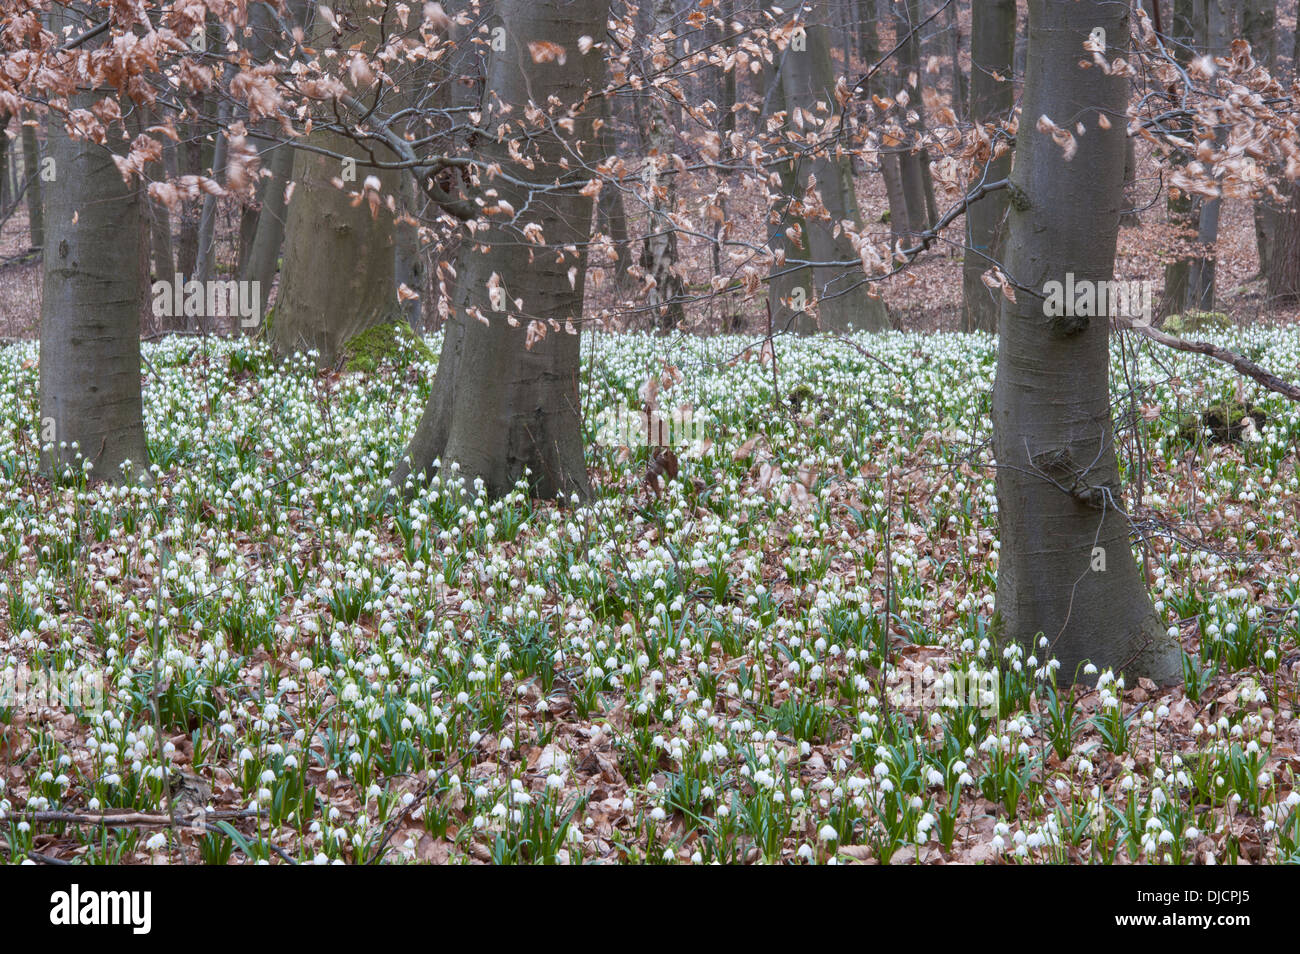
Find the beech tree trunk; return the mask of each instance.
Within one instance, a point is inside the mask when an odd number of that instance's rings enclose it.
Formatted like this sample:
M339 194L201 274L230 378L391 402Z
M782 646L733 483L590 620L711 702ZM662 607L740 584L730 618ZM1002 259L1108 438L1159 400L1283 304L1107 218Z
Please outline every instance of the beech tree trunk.
M491 184L516 212L489 215L489 225L463 244L457 285L430 400L405 455L391 474L391 483L405 494L415 490L411 476L452 469L471 486L477 478L492 497L507 493L526 474L534 496L587 495L590 490L583 453L579 391L580 335L566 332L565 324L580 321L594 202L580 191L588 176L561 164L570 149L578 149L593 163L601 152L594 126L598 103L584 103L584 94L604 81L604 51L600 46L581 53L580 37L604 38L610 0L503 0L498 7L506 36L505 51L493 51L489 61L484 113L477 135L484 164L498 163L506 175L523 182L554 183L543 195L502 178ZM543 108L552 100L558 113L572 115L572 133L556 134L557 125L528 126L523 106L531 102ZM566 53L534 62L528 43L554 43ZM512 136L535 165L530 169L509 153ZM531 321L547 323L546 335L528 347ZM530 244L523 230L540 226L543 244Z
M970 117L975 124L995 122L1009 115L1014 99L1014 85L1011 80L1015 43L1016 5L1014 0L973 0L971 44ZM981 276L1000 259L1005 241L1005 221L1008 197L1004 189L989 194L971 204L966 211L967 245L964 253L962 331L996 331L1002 294L987 288ZM990 143L990 153L983 167L982 181L992 182L1005 178L1010 171L1012 154L1009 149L995 159L991 151L1000 142L995 136Z
M374 326L405 318L397 296L395 216L388 203L397 202L403 171L366 166L372 153L379 161L398 161L397 154L375 143L360 144L345 136L322 127L311 133L308 142L332 154L297 149L294 168L295 189L289 203L281 280L271 332L274 349L280 354L316 350L318 367L331 367L341 362L350 339ZM349 43L364 43L373 48L386 26L390 30L396 22L395 13L388 13L383 22L368 15L364 0L352 0L353 10L346 1L335 5L336 12L349 16L356 28L343 38ZM366 186L377 181L378 192Z
M915 232L923 231L938 219L928 149L916 147L926 133L925 110L921 86L924 74L921 51L921 34L919 26L923 19L920 0L901 1L895 5L896 42L903 43L897 54L902 88L909 98L904 114L913 113L916 120L904 123L909 132L909 148L900 153L901 173L909 205L909 219Z
M889 328L888 312L882 299L868 294L871 289L861 268L821 265L796 267L791 260L819 262L852 261L858 256L849 237L839 225L845 220L861 231L862 219L847 158L837 158L826 150L810 151L803 140L819 137L817 120L833 114L835 78L829 50L829 0L817 0L803 4L806 19L804 50L791 45L780 57L774 75L773 108L784 108L789 116L796 109L803 110L803 123L789 121L785 148L792 158L781 166L785 206L776 225L774 245L785 254L774 265L768 291L776 329L807 333L822 330L841 332L849 329L877 331ZM809 194L813 182L820 205ZM786 232L793 230L799 242L791 242ZM818 101L826 105L826 111L816 110ZM816 302L816 312L806 310Z
M32 248L43 248L45 243L45 232L43 206L44 183L41 177L40 154L36 125L24 123L21 129L24 177L26 181L30 239Z
M259 180L255 224L240 263L240 281L258 282L261 291L263 318L271 308L272 286L276 275L287 222L286 190L294 169L294 149L280 142L259 145L259 156L263 170L272 174ZM263 31L259 47L265 47L268 58L272 46L282 39L277 24L272 25L267 7L260 13L254 8L255 30ZM310 25L315 7L304 0L288 0L286 10L289 15L288 21L306 27Z
M55 161L56 177L46 190L48 248L44 254L40 354L40 423L44 466L56 471L66 464L75 465L77 451L93 464L92 478L121 482L123 461L131 461L133 478L147 477L149 464L142 413L140 342L140 313L144 296L140 281L141 183L125 184L107 148L68 137L62 117L51 113L47 131L49 154ZM70 108L90 108L101 96L87 92L70 98ZM123 140L110 136L112 147L126 149Z
M597 199L597 228L609 238L616 257L612 265L613 277L612 284L617 294L621 294L629 282L628 269L633 265L626 212L622 189L623 183L606 182ZM602 98L602 123L599 133L602 163L614 163L617 158L617 131L614 124L615 112L608 98Z
M1071 682L1085 661L1166 683L1181 679L1181 650L1156 617L1130 546L1128 521L1123 516L1108 394L1109 317L1047 317L1044 300L1033 293L1073 272L1076 282L1111 280L1123 198L1125 124L1101 128L1098 115L1123 116L1128 97L1128 79L1079 67L1084 42L1096 26L1123 52L1129 35L1128 6L1099 0L1030 0L1029 43L1022 116L1086 125L1073 161L1065 162L1060 148L1031 121L1021 121L1014 162L1008 271L1025 288L1002 307L993 413L1001 549L996 602L1003 636L1046 661L1037 639L1044 634L1061 666L1059 679Z
M280 144L262 156L266 167L272 175L264 179L261 189L257 228L241 274L241 280L260 282L264 313L270 309L272 283L276 275L287 222L286 190L293 173L294 151L291 146Z
M647 237L643 241L641 266L652 281L647 283L646 304L653 309L656 324L663 329L677 328L684 319L684 284L678 271L678 240L676 227L672 219L676 200L676 172L671 159L676 150L676 129L681 111L669 103L670 94L666 88L650 93L649 162L654 163ZM656 70L669 68L677 55L677 43L673 32L676 13L674 0L656 0L654 11L654 24L651 36L655 51L652 61ZM674 80L668 80L674 88L679 84Z
M331 156L299 149L295 158L295 190L289 204L281 283L270 337L278 354L316 349L318 366L331 367L338 363L349 340L369 328L404 317L396 293L394 216L387 203L400 187L399 171L366 168L367 150L344 135L321 129L312 133L309 140L320 147L356 160L355 179L340 189L333 183L345 173L345 164ZM373 176L381 185L373 211L365 182ZM396 154L371 144L377 158L396 162ZM362 201L354 204L355 194L362 193Z
M1277 211L1270 254L1270 266L1266 274L1269 306L1300 304L1300 185L1289 183L1278 191L1289 198L1286 205ZM1293 40L1292 65L1292 80L1300 74L1300 17L1298 17Z
M1188 283L1189 307L1198 311L1214 311L1215 305L1217 240L1222 206L1221 198L1200 199L1197 218L1197 240L1199 255L1191 260ZM1224 0L1196 0L1199 42L1202 51L1213 57L1221 56L1226 52L1229 20L1230 15ZM1221 131L1216 140L1221 145L1225 134Z
M1277 40L1276 0L1246 0L1241 12L1241 34L1251 45L1253 58L1275 75ZM1253 209L1257 249L1259 264L1258 277L1268 275L1270 250L1275 234L1278 220L1283 208L1276 203L1263 199L1254 201Z
M1164 291L1160 310L1162 316L1180 313L1186 308L1189 296L1191 260L1180 251L1179 257L1165 264ZM1169 51L1184 67L1190 62L1195 35L1193 0L1173 0L1169 39ZM1192 202L1189 195L1171 190L1165 203L1169 225L1185 233L1192 225ZM1184 234L1176 240L1181 246L1189 236ZM1172 124L1176 129L1179 125L1179 120L1174 120Z

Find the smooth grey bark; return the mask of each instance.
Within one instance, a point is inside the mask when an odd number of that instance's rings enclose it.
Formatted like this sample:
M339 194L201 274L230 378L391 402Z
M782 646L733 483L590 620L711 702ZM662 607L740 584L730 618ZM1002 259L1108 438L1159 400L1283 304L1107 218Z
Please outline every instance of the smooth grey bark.
M952 99L954 112L960 120L965 118L969 101L969 83L961 64L962 37L961 33L958 4L954 2L948 7L946 16L949 45L949 52L952 62ZM977 19L972 15L972 33ZM1012 32L1014 41L1014 12L1012 16L1013 22Z
M1008 272L1020 285L1016 301L1002 304L993 415L1000 542L997 607L1002 639L1016 641L1045 662L1038 638L1045 636L1061 666L1059 679L1073 682L1085 661L1166 684L1181 679L1181 649L1157 619L1129 544L1129 524L1120 511L1121 490L1113 437L1108 385L1110 318L1046 316L1044 285L1073 273L1077 282L1111 280L1122 204L1125 124L1101 128L1098 115L1122 116L1128 101L1128 79L1079 67L1084 40L1099 25L1123 52L1129 35L1128 7L1103 0L1029 0L1029 45L1022 114L1014 162ZM1037 118L1044 115L1057 121L1083 122L1087 130L1071 163L1051 138L1037 130ZM1095 569L1097 555L1104 555L1104 570Z
M6 130L11 117L8 113L0 112L0 213L5 213L10 203L10 196L17 193L12 187L10 173L10 148L9 139Z
M670 97L666 89L659 89L650 94L648 143L650 154L647 161L654 164L649 200L650 214L641 254L641 266L649 280L645 298L659 328L670 329L678 327L685 320L685 289L678 265L678 233L672 218L676 203L676 176L671 159L676 150L676 127L680 121L680 110L668 101ZM676 59L677 47L674 31L676 12L674 0L655 0L652 41L665 44L661 55L670 61ZM663 69L670 63L656 64Z
M177 239L174 244L176 255L177 271L188 279L194 275L198 256L199 238L199 222L202 206L201 200L184 200L180 208ZM198 118L177 124L184 138L176 149L175 158L179 165L176 172L181 175L201 175L203 167L203 138L206 132L202 120ZM190 105L197 116L202 116L204 108L204 98L200 93L189 98ZM169 319L177 327L183 328L185 323L184 315Z
M615 253L613 286L619 292L627 286L629 280L628 269L633 265L627 218L621 183L606 182L600 192L597 201L597 228L611 240ZM599 132L601 163L609 163L617 158L617 132L614 122L614 112L608 97L603 97L601 101L603 123Z
M1270 251L1270 267L1267 273L1267 290L1270 307L1300 303L1300 184L1288 183L1286 187L1278 190L1289 199L1278 213L1274 229L1272 247ZM1292 65L1292 80L1300 75L1300 17L1298 17L1293 40Z
M430 399L408 449L391 476L392 485L405 494L415 491L411 476L454 471L470 485L479 478L490 496L506 494L527 472L531 492L539 497L590 493L583 452L579 389L580 335L567 333L564 325L580 321L594 201L580 192L586 176L560 164L573 148L594 162L601 148L594 127L598 105L584 102L584 94L599 87L605 74L603 50L579 51L580 36L604 37L610 0L503 0L499 6L507 47L490 55L483 115L477 134L483 164L499 163L506 176L530 182L556 182L542 201L529 201L531 190L502 178L492 185L517 211L516 216L493 215L474 238L463 243L458 280ZM572 118L572 133L558 133L556 124L533 129L525 142L514 129L500 137L500 124L525 122L523 106L530 102L542 105L554 100L554 109ZM565 48L565 60L531 61L529 41L551 42ZM529 326L532 319L559 324L529 348ZM511 134L535 163L530 170L509 154ZM529 244L522 230L533 222L541 228L545 245ZM495 309L490 285L495 275L504 293Z
M1277 39L1276 0L1246 0L1241 10L1241 35L1251 44L1252 54L1257 62L1274 74L1276 63ZM1269 270L1270 249L1274 239L1279 218L1286 206L1266 199L1256 199L1253 204L1253 211L1258 259L1259 263L1258 276L1266 276Z
M395 280L419 296L400 301L400 307L408 324L414 329L422 328L422 306L425 284L424 278L425 274L417 222L424 202L414 179L411 175L402 175L399 180L400 198L399 208L404 214L402 220L395 225Z
M1014 99L1014 90L1011 75L1015 44L1016 0L972 0L970 116L974 123L994 123L1010 114ZM987 288L981 276L1000 259L1005 238L1005 221L1008 197L1005 189L984 196L970 205L966 212L967 237L963 266L963 331L996 331L1002 295ZM994 182L1007 177L1013 155L1009 149L994 159L992 150L999 142L994 137L982 174L982 181Z
M315 349L319 367L335 366L351 338L372 327L404 316L398 303L395 274L395 218L387 203L401 185L399 171L366 168L369 152L350 138L321 128L309 136L322 149L356 159L355 180L341 189L334 184L344 173L342 162L330 156L304 150L296 152L294 179L296 186L289 205L280 288L270 335L276 353L283 355ZM363 184L373 175L380 183L377 207L373 210ZM376 156L394 162L400 157L372 144ZM362 193L362 200L354 204L354 193Z
M74 444L93 465L92 478L121 481L123 461L131 460L133 477L147 479L149 465L142 414L140 342L140 313L144 296L140 281L140 183L125 184L107 148L68 137L62 118L52 112L47 129L49 156L54 159L56 176L45 192L48 247L44 256L39 374L42 437L54 437L42 456L45 468L56 470L69 463L76 467ZM88 108L101 97L91 92L70 97L71 108ZM126 142L110 136L112 147L125 149Z
M1136 209L1136 185L1137 165L1136 152L1134 138L1130 136L1126 141L1126 147L1124 177L1125 210L1121 218L1121 227L1135 227L1140 225L1140 217Z
M27 190L26 195L29 218L29 230L31 246L35 248L43 248L45 243L45 231L43 205L44 182L41 177L40 152L36 125L24 122L21 129L21 138L23 158L23 170Z
M910 148L899 154L905 193L909 202L909 218L915 231L922 231L938 220L938 215L930 164L928 148L918 147L926 132L925 109L921 84L924 73L919 24L924 20L920 0L908 0L895 6L895 25L897 40L903 43L897 54L902 81L901 85L908 95L907 112L915 114L915 120L904 125L910 132Z
M841 332L851 328L876 332L890 327L884 300L869 295L870 286L860 268L829 266L791 266L790 259L818 262L852 261L858 257L851 240L840 225L846 221L860 232L862 219L847 158L836 157L823 148L814 151L801 141L787 139L783 147L791 157L780 166L785 201L775 228L774 249L783 253L774 264L768 291L776 329L805 333L826 330ZM799 107L807 118L802 133L807 136L818 136L807 120L831 115L834 102L835 75L829 52L829 0L804 3L806 44L802 51L791 46L784 51L773 74L772 103L790 112ZM792 228L800 242L792 243L786 233ZM818 101L826 105L826 112L815 109ZM787 122L787 130L797 129L798 124ZM816 313L806 310L815 300Z
M890 219L891 245L911 232L907 204L903 189L900 166L896 152L881 149L879 156L882 177L885 187Z
M1213 311L1215 303L1216 247L1223 199L1217 197L1201 199L1197 217L1197 242L1200 253L1191 260L1188 283L1189 307L1199 311ZM1227 48L1230 13L1224 0L1195 0L1199 45L1203 51L1214 57L1222 56ZM1221 130L1215 139L1221 145L1226 134Z
M291 146L277 142L259 145L259 158L263 170L271 173L259 179L254 227L246 248L242 250L239 276L241 281L259 283L265 315L271 307L272 286L276 275L287 222L286 190L293 174L294 152ZM264 57L269 58L273 47L284 40L277 25L270 22L270 8L260 7L261 12L254 17L255 30L259 35L256 53L265 49ZM305 0L288 0L286 8L290 18L289 22L307 26L312 20L314 7Z
M878 160L888 203L891 244L911 231L906 200L903 189L898 149L882 147L878 153ZM881 59L878 24L874 0L858 0L858 42L860 55L869 70ZM887 95L883 69L878 71L869 79L867 92L871 97ZM871 112L877 126L882 119L882 113L873 104Z
M389 163L401 158L386 147L372 142L362 144L345 135L320 127L310 134L309 141L333 155L296 149L293 179L296 185L289 203L280 287L270 335L274 350L281 355L316 350L318 367L333 367L344 357L349 340L370 328L405 317L398 300L395 271L396 253L395 217L389 202L395 203L401 184L401 171L367 166L371 155ZM354 0L350 10L347 2L334 6L350 25L342 40L374 51L379 45L381 35L396 25L396 13L390 10L382 19L366 16L362 0ZM378 192L366 188L367 181L378 181ZM346 164L333 156L350 157L355 163Z
M1168 40L1171 53L1185 67L1192 58L1195 39L1194 0L1173 0ZM1185 254L1164 265L1164 290L1160 310L1162 317L1180 313L1186 308L1189 297L1191 262ZM1166 200L1167 223L1183 232L1192 228L1192 200L1186 193L1175 194L1171 191ZM1175 128L1179 121L1174 120ZM1178 241L1184 241L1181 235Z
M272 174L263 180L256 231L240 276L242 281L259 281L265 307L269 309L272 284L276 275L287 222L286 190L293 173L294 151L291 146L279 144L264 159L265 167Z

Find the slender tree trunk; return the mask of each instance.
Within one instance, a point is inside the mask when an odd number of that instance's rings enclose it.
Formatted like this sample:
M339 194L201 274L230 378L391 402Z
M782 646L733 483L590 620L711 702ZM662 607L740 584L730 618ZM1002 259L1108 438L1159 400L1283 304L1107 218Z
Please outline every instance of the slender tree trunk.
M966 118L969 101L969 84L961 63L962 38L959 15L959 5L954 1L947 9L947 28L949 36L949 51L952 61L952 96L953 110L959 119ZM972 33L975 28L975 18L972 16ZM1014 21L1011 35L1014 39Z
M890 221L891 244L905 238L911 231L908 215L908 208L903 186L899 158L896 151L882 149L879 154L882 178L884 182L889 209Z
M177 271L187 279L193 277L198 256L199 238L199 219L203 202L196 200L186 200L180 212L179 232L176 243ZM186 138L178 146L175 156L181 167L176 171L183 175L200 175L202 171L203 138L206 132L201 118L196 119L180 124ZM203 96L197 95L191 98L191 106L201 117L204 109ZM179 322L178 327L184 327L184 316L172 320Z
M40 426L46 467L56 469L75 464L77 452L93 464L92 477L114 481L123 480L122 462L131 461L133 477L147 477L148 459L142 413L139 333L143 291L140 284L140 183L125 184L107 148L69 137L60 116L51 113L47 134L49 154L55 161L56 176L46 192L48 247L44 256L40 356ZM70 99L71 108L89 108L101 96L80 93ZM112 136L108 141L118 149L126 145Z
M663 329L677 328L685 318L684 304L685 288L679 272L677 230L672 218L676 202L676 172L671 158L676 152L676 128L681 111L669 102L669 89L678 86L676 80L669 79L666 86L650 94L649 167L651 175L650 218L641 256L641 265L649 280L645 303L654 310L656 323ZM656 0L652 38L656 51L652 59L656 70L669 68L678 54L674 30L676 11L673 0Z
M628 286L629 276L628 271L632 264L632 257L627 219L622 189L623 182L605 182L599 195L597 205L597 229L608 237L613 246L616 257L613 266L613 286L618 294ZM617 159L617 133L614 123L614 111L607 97L601 100L603 122L599 131L601 162L612 167Z
M825 150L811 151L803 140L819 137L818 117L816 102L834 103L835 76L829 50L829 0L809 1L802 6L806 16L803 50L792 44L780 57L774 76L786 111L803 110L802 123L792 120L787 127L785 147L793 156L782 168L786 206L777 225L785 258L774 263L769 295L777 328L807 333L819 330L845 331L850 328L875 332L889 328L888 312L882 299L870 296L862 269L830 266L793 267L790 259L818 262L851 261L858 257L850 238L839 225L847 220L860 232L862 221L848 161L832 156ZM796 246L785 235L792 228L799 240ZM807 310L816 302L816 313Z
M1136 186L1137 170L1136 152L1134 138L1130 136L1126 141L1124 180L1125 209L1120 222L1121 227L1135 227L1140 225L1140 217L1136 208L1137 198Z
M218 196L205 194L202 201L198 230L198 243L194 277L203 283L212 278L216 267L216 222L218 210ZM210 176L220 182L224 177L228 144L226 129L230 123L231 110L229 97L223 96L218 109L217 130ZM232 69L228 71L223 85L228 82Z
M263 180L256 232L241 273L241 280L248 282L258 281L264 304L264 311L269 310L272 285L276 275L287 222L286 190L293 171L294 161L294 149L287 145L278 145L263 157L271 176Z
M878 158L882 179L884 183L889 210L891 244L911 231L905 194L903 188L898 149L880 148ZM858 33L860 54L869 71L881 58L878 23L874 0L858 0ZM883 70L878 70L869 80L867 93L872 96L884 96L888 91L885 86ZM882 117L874 105L869 107L878 125Z
M1276 0L1246 0L1241 12L1241 34L1251 45L1255 60L1275 75L1277 42ZM1282 207L1275 203L1264 199L1255 201L1253 208L1257 249L1259 264L1258 276L1265 276L1269 270L1269 253Z
M41 175L40 151L36 125L24 122L21 132L24 174L27 184L27 201L31 247L36 248L43 248L45 243L45 230L43 208L43 198L44 184Z
M414 177L410 175L402 175L399 180L400 196L399 208L404 213L403 220L395 225L395 278L399 285L403 285L420 297L407 297L399 303L410 328L418 330L422 327L422 305L425 283L425 272L417 223L423 206L421 192L417 189Z
M909 147L899 153L900 168L905 196L908 202L910 229L915 232L922 232L938 219L937 208L929 165L930 161L928 149L917 146L926 133L925 110L921 87L923 72L920 49L920 31L912 32L923 21L920 0L908 0L905 4L899 3L895 9L895 27L898 40L902 45L898 53L902 89L906 92L908 102L904 112L914 114L916 120L904 123L909 132Z
M276 275L287 222L286 191L294 170L294 151L289 145L273 142L260 150L259 156L263 169L270 172L270 176L263 176L259 182L256 227L240 264L240 280L246 282L257 282L263 301L263 314L268 313L271 306L272 288ZM307 26L311 23L314 8L304 0L289 0L287 7L291 22ZM263 42L274 44L277 40L268 24Z
M972 7L970 114L972 121L980 124L995 123L1009 115L1015 97L1011 75L1015 41L1016 7L1014 0L974 0ZM963 307L962 330L996 331L1001 295L990 290L982 281L982 275L1000 259L1004 242L1007 192L1000 189L971 204L966 213L967 237L963 269ZM1007 177L1010 170L1012 153L996 134L988 142L988 155L984 162L981 179L990 183ZM994 152L1001 144L1005 151L995 157Z
M1289 183L1278 191L1288 198L1285 206L1278 211L1269 256L1270 266L1267 272L1267 289L1270 307L1300 303L1300 185ZM1293 40L1292 65L1292 80L1300 75L1300 17L1298 17Z
M1192 58L1195 33L1193 0L1173 0L1168 42L1171 52L1180 63L1187 65ZM1180 252L1179 257L1165 265L1164 291L1160 312L1164 316L1180 313L1188 306L1191 264L1189 258ZM1171 190L1166 203L1168 224L1180 233L1175 240L1181 248L1190 235L1188 231L1192 226L1192 199L1185 193Z
M1048 655L1037 643L1044 636L1061 665L1060 678L1069 683L1085 661L1169 684L1181 677L1181 649L1158 622L1130 547L1128 522L1118 510L1121 491L1112 430L1108 384L1109 317L1048 317L1045 301L1026 290L1002 306L993 414L1001 547L996 604L1004 638L1020 643L1042 663ZM1128 100L1128 79L1079 66L1081 46L1095 27L1103 27L1110 42L1124 50L1129 32L1128 7L1103 0L1030 0L1029 46L1022 115L1086 125L1073 161L1065 162L1060 148L1031 121L1021 122L1012 174L1016 187L1010 212L1009 275L1037 293L1072 271L1077 281L1106 281L1112 278L1119 217L1123 207L1124 123L1101 128L1098 115L1123 115Z
M521 212L519 218L493 215L463 251L456 294L429 403L405 455L391 475L393 485L409 493L412 474L431 474L440 462L447 477L457 473L470 484L479 479L490 496L506 494L525 474L534 495L546 497L590 493L583 452L579 390L580 322L593 201L580 192L586 177L560 165L571 149L579 149L594 161L600 149L594 127L596 105L583 103L584 93L598 87L604 78L604 53L599 47L582 54L579 37L604 37L610 0L504 0L499 5L507 49L491 53L488 71L489 88L478 138L484 164L498 163L507 176L533 182L558 182L545 203L527 203L527 191L503 178L495 184L501 197ZM532 169L510 155L509 140L524 141L518 124L528 124L520 105L533 102L573 116L567 145L556 136L557 126L528 127L527 149ZM532 62L529 42L547 42L563 47L566 55ZM521 230L532 224L539 226L546 245L532 245L520 239ZM545 336L535 341L534 320L548 326ZM514 107L508 117L502 114L500 103ZM507 120L516 128L499 131Z
M1221 197L1201 199L1197 221L1197 241L1200 253L1191 261L1189 277L1190 306L1199 311L1213 311L1215 306L1216 249L1222 202ZM1198 27L1201 32L1201 48L1212 57L1222 56L1226 49L1229 20L1229 12L1224 5L1227 0L1197 0ZM1226 133L1220 131L1216 137L1217 143L1222 144Z
M11 188L10 169L10 153L9 138L6 131L11 115L5 112L0 112L0 213L7 210L14 192Z

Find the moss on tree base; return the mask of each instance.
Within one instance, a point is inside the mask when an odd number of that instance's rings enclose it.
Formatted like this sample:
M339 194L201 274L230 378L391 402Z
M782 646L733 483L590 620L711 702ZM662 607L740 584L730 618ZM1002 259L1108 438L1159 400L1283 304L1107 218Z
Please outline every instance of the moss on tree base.
M405 359L433 360L434 355L422 338L414 332L404 320L392 320L372 327L349 339L344 347L346 371L374 373L385 361L399 362Z

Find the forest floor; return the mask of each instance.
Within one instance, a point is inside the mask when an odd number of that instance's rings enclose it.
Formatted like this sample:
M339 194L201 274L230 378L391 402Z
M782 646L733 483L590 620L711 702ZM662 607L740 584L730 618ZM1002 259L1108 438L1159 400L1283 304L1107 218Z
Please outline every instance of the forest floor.
M486 862L1243 862L1299 860L1300 554L1296 553L1298 409L1211 362L1115 336L1115 359L1139 385L1139 413L1117 424L1125 461L1147 460L1144 500L1125 501L1144 533L1134 542L1160 615L1188 652L1183 685L1119 684L1104 672L1096 690L1055 690L1041 659L1000 658L987 637L998 563L997 517L987 437L995 348L991 336L903 334L777 341L776 365L747 337L594 333L584 338L583 402L596 494L590 504L562 510L518 492L489 504L450 480L403 506L379 505L381 483L419 418L433 369L408 352L378 375L317 373L308 361L280 364L250 341L174 338L146 345L145 412L155 485L150 489L91 488L71 472L54 485L33 473L38 354L34 341L0 347L0 666L13 690L0 710L0 848L14 860L111 861ZM650 486L645 450L608 439L645 396L699 425L676 478ZM1252 440L1224 444L1195 423L1198 411L1226 397L1258 405L1268 416ZM1284 373L1300 358L1300 329L1242 328L1217 338ZM893 612L884 626L887 536Z

